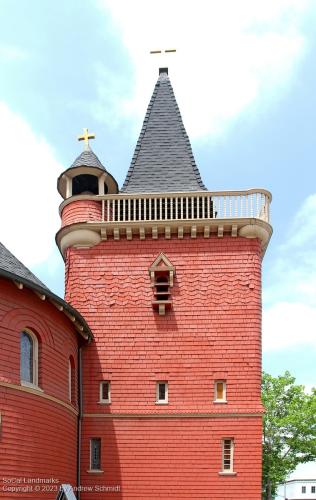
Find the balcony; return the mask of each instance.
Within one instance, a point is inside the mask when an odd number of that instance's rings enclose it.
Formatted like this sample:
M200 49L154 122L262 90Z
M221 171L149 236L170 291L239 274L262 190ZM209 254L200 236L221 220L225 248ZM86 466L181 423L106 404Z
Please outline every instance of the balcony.
M61 204L60 211L63 218L64 227L58 233L57 240L73 230L75 223L77 228L86 229L96 232L100 235L100 240L127 238L128 240L136 237L140 239L176 236L180 238L187 236L194 238L201 235L207 239L212 234L222 237L227 233L233 237L242 236L250 238L259 237L264 251L268 243L273 230L270 225L270 212L271 194L265 189L251 189L246 191L234 191L171 193L96 195L85 195L73 196L67 199ZM75 202L81 202L80 218L73 218L71 212ZM93 204L88 214L85 210L85 204ZM67 206L71 216L64 217L64 211Z

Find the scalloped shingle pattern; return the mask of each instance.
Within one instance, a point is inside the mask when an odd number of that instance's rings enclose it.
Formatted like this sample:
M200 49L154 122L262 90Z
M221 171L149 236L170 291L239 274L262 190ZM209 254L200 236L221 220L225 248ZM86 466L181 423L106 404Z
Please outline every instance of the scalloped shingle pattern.
M104 242L90 249L85 250L70 248L67 255L66 297L88 320L95 337L95 351L89 351L85 360L91 393L86 400L86 411L100 413L96 392L98 388L95 382L103 371L115 373L116 395L111 404L112 412L154 412L158 410L152 397L153 372L167 373L172 385L172 405L163 410L167 412L203 412L254 413L262 411L260 399L261 336L261 281L260 277L261 259L260 243L256 240L213 237L209 239L189 240L132 240L122 245L121 241ZM171 289L173 308L166 316L160 316L152 309L153 292L148 271L149 267L162 250L176 268L175 286ZM229 401L225 408L212 404L213 382L215 378L229 380ZM138 394L126 392L128 387L132 387ZM187 386L195 387L193 393L185 390ZM249 392L242 390L247 385Z
M168 75L161 72L157 82L144 119L143 125L126 179L120 192L133 193L166 192L198 191L206 190L195 162L190 142L184 126Z

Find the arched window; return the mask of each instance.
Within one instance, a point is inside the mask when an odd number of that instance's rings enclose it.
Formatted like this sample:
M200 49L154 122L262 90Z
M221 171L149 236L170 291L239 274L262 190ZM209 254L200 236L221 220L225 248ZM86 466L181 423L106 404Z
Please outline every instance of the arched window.
M35 334L28 330L24 330L21 332L20 343L20 377L22 385L38 386L38 340Z
M68 398L70 402L74 404L75 402L75 367L73 355L69 357L68 366Z

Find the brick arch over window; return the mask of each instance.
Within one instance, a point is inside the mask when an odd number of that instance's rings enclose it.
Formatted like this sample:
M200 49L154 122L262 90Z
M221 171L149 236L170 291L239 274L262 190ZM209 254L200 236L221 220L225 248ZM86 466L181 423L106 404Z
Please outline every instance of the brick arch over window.
M9 311L2 319L2 323L3 327L9 330L14 331L18 334L25 328L29 329L35 333L40 341L53 348L55 347L53 335L47 322L40 318L36 313L26 309L21 308L17 308Z

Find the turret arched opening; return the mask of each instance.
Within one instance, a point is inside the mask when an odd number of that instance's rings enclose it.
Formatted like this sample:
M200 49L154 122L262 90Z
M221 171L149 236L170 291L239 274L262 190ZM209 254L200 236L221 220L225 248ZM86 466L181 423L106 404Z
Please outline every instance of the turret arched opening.
M72 195L90 194L97 195L99 194L99 181L96 175L89 174L81 174L73 177L72 182Z

